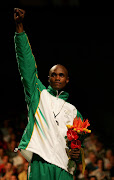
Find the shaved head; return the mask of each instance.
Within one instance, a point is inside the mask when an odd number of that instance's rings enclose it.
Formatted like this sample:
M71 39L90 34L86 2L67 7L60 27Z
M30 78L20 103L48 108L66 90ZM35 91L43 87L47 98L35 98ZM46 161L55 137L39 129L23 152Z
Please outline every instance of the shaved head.
M67 77L68 77L68 71L65 66L64 66L60 64L56 64L58 65L54 65L49 71L49 77L51 73L54 69L55 69L59 67L63 69L64 70Z

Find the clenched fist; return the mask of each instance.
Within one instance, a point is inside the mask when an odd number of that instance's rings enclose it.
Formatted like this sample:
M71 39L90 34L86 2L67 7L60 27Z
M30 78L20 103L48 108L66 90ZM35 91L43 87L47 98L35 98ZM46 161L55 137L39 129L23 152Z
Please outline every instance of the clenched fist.
M16 32L19 33L23 32L23 20L25 15L25 11L23 9L15 8L14 9L14 19L16 23Z

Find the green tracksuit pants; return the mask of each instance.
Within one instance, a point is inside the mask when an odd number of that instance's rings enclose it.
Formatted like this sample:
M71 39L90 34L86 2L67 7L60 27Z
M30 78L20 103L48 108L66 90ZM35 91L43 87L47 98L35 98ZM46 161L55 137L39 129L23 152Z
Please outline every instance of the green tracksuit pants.
M34 153L33 158L31 164L31 168L29 178L29 180L73 180L73 176L64 170L54 165L47 162L37 155L35 154Z

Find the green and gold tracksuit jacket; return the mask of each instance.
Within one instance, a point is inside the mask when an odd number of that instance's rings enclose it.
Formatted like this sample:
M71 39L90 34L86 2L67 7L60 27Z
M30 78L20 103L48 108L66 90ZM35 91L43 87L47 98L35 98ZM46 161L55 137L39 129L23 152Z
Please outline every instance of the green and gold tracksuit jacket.
M41 157L46 161L59 167L67 171L68 157L65 150L66 146L66 142L64 137L66 136L67 129L66 125L68 124L73 125L73 119L77 116L82 118L81 114L77 110L74 106L67 102L66 101L68 97L68 93L63 91L60 94L50 86L46 90L46 88L39 79L38 76L37 67L34 56L33 56L30 44L29 43L28 38L25 32L20 33L15 33L15 41L16 57L18 62L18 66L24 88L25 94L25 98L27 103L28 111L28 123L21 139L18 149L20 149L24 157L29 161L31 161L32 155L34 153L38 154Z

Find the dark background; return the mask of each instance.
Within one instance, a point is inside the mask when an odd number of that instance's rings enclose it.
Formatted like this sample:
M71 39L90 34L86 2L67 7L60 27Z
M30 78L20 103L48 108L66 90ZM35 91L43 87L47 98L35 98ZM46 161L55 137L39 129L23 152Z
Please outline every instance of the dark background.
M1 58L0 74L1 84L0 88L1 92L1 107L0 117L1 121L12 116L16 116L20 113L26 113L26 106L23 89L21 82L16 60L14 42L15 24L13 18L13 7L25 8L26 14L24 22L24 28L27 34L35 57L37 62L39 77L46 87L48 86L48 70L54 65L58 63L65 65L68 68L70 79L68 91L70 93L69 102L75 105L78 110L80 111L84 118L88 118L90 121L92 131L99 135L105 144L114 148L114 135L113 131L114 127L114 64L114 30L113 26L114 22L114 17L113 6L109 0L105 5L102 1L100 5L97 1L88 2L78 0L66 1L57 0L49 1L23 1L21 0L16 2L11 0L10 3L5 6L0 8L1 24Z

